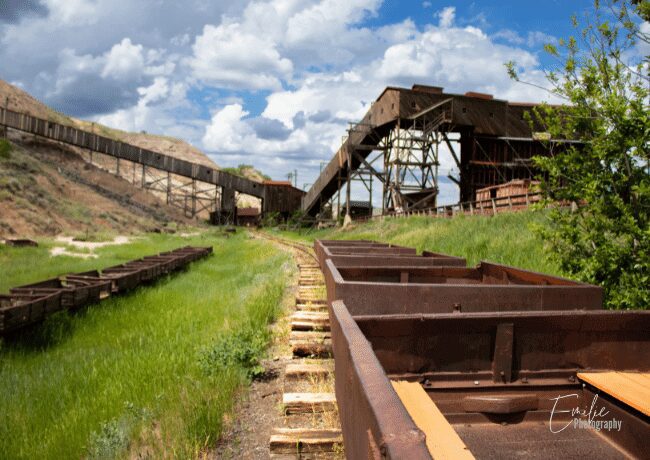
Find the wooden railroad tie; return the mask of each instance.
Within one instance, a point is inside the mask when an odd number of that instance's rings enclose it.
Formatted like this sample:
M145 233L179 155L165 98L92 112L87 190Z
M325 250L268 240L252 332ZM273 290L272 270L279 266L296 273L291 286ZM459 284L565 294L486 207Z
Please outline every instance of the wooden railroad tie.
M321 358L330 358L332 355L332 344L331 339L326 339L321 342L303 341L292 341L291 345L293 356L300 358L306 357Z
M290 342L299 341L309 341L314 342L321 343L326 340L331 339L331 333L328 331L324 332L312 331L292 331L290 334Z
M327 304L327 300L325 299L307 299L299 297L296 297L296 304L305 304L310 303L313 305L322 305L326 306Z
M295 380L314 377L317 378L324 378L330 375L332 371L329 366L318 364L310 364L299 363L295 364L288 364L285 373L285 378L291 380Z
M333 452L340 449L343 441L340 429L304 429L276 428L270 439L270 448L271 454L295 454L316 453Z
M334 411L336 408L336 399L334 393L284 393L282 402L284 411L286 415L299 414L304 414L326 412Z
M327 313L313 312L295 312L291 318L291 326L293 331L306 331L317 330L330 331L329 316Z
M327 312L327 306L322 304L315 304L315 305L307 303L296 304L296 311L307 312Z

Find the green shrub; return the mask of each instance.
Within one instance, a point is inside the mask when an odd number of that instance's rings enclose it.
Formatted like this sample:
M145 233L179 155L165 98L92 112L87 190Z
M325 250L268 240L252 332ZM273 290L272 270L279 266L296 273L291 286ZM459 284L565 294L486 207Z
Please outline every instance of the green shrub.
M226 333L218 338L211 348L203 352L199 360L202 370L208 375L223 371L228 368L242 367L248 379L253 379L260 376L264 373L264 369L260 364L260 358L263 354L269 340L269 333L265 330L256 330L249 325L234 332Z
M12 144L8 141L5 139L0 139L0 158L5 159L11 159Z

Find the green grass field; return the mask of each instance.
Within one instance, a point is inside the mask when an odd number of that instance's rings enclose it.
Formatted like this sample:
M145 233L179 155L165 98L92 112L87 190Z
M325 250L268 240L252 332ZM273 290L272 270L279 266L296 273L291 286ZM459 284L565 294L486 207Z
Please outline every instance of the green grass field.
M268 243L251 239L243 233L227 239L214 232L188 239L165 235L147 235L128 245L99 249L100 259L89 260L63 257L49 258L47 251L52 242L45 242L38 248L0 248L0 292L6 292L9 287L68 272L106 266L189 244L214 246L214 256L194 263L188 269L128 295L112 298L73 315L61 313L28 332L27 337L0 342L0 457L10 459L113 458L136 456L194 458L214 444L220 433L223 417L231 408L236 394L248 380L250 370L269 339L267 324L278 314L290 267L289 256Z
M545 211L526 211L517 213L505 213L494 216L459 216L449 219L436 219L428 217L389 218L353 225L345 229L331 229L299 232L279 232L285 237L306 242L311 242L316 239L369 239L417 248L418 251L427 250L465 257L470 265L486 260L552 274L562 274L558 264L550 258L541 238L533 231L533 227L547 225Z

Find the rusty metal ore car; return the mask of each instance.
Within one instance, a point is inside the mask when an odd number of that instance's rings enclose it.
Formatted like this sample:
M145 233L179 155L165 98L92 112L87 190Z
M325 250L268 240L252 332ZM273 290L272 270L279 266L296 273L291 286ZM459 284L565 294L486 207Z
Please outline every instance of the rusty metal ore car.
M335 370L336 394L347 458L389 459L474 458L646 458L650 448L650 311L603 311L601 288L548 275L485 262L473 268L450 264L427 266L403 263L401 258L418 259L414 254L384 254L380 262L363 258L382 247L345 245L325 241L315 243L325 274Z

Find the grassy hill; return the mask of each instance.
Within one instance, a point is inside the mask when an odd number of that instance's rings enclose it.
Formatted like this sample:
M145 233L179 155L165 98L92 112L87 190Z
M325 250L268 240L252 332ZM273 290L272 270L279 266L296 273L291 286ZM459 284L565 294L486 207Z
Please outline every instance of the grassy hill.
M550 258L542 240L534 231L533 227L548 225L544 211L527 211L516 213L504 213L493 217L483 216L459 216L448 219L436 219L428 217L410 217L402 219L387 218L363 224L355 224L345 229L328 229L300 233L292 232L282 232L283 235L293 239L310 242L316 239L369 239L417 248L418 251L427 250L465 257L470 265L486 260L551 274L563 275L557 263Z

